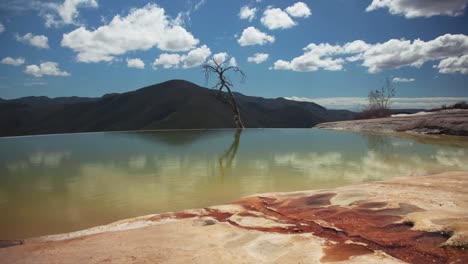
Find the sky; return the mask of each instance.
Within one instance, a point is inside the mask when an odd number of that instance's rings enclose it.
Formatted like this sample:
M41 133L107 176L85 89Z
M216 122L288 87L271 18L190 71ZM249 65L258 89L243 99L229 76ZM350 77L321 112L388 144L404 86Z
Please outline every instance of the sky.
M395 108L419 108L434 107L468 99L468 19L466 15L467 0L307 0L303 1L235 0L163 0L159 1L125 0L1 0L0 5L0 98L9 99L27 96L47 96L51 97L72 96L98 97L108 93L122 93L172 79L184 79L209 88L215 84L207 82L200 66L212 59L240 67L248 75L244 83L233 76L235 90L244 94L269 98L285 97L292 100L313 101L330 108L357 109L366 105L366 97L370 90L381 88L386 78L392 79L396 89Z

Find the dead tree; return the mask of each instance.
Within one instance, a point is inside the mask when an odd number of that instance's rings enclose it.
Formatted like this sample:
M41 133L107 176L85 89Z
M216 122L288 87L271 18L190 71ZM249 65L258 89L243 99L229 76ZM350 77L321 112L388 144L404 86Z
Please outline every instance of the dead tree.
M391 78L386 78L383 86L379 89L370 91L368 95L368 106L361 112L357 114L354 118L357 119L364 119L381 118L390 116L392 112L390 108L391 106L391 100L395 95L395 87L393 82Z
M243 80L245 79L245 75L243 71L239 67L232 65L228 66L224 66L225 62L217 62L213 57L212 63L205 64L202 67L205 73L205 78L208 83L210 75L215 75L218 79L218 83L214 86L218 91L218 97L224 101L226 101L230 104L232 111L234 115L234 122L238 130L239 129L243 129L244 125L242 121L239 108L236 100L234 95L231 90L233 85L228 76L229 71L240 74ZM229 96L230 97L225 98L223 91L225 87Z
M395 95L395 87L393 82L391 78L386 78L385 80L385 84L382 86L380 90L374 90L370 92L368 96L369 104L368 108L372 110L389 111L390 109L391 100Z

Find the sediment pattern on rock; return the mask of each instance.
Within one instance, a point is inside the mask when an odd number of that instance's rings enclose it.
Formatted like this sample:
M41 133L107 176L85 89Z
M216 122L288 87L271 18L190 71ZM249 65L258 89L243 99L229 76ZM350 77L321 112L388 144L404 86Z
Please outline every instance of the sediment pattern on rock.
M464 136L468 136L468 110L445 110L441 111L421 114L416 114L386 118L359 120L322 123L317 125L318 128L326 129L369 132L377 132L381 133L396 132L405 132L421 134L438 134Z
M0 259L6 263L99 263L103 262L122 263L184 263L319 263L343 261L349 263L468 263L468 192L468 172L453 172L426 176L398 178L387 181L327 190L264 194L247 197L230 204L180 212L144 216L72 233L49 236L25 240L21 244L0 249Z

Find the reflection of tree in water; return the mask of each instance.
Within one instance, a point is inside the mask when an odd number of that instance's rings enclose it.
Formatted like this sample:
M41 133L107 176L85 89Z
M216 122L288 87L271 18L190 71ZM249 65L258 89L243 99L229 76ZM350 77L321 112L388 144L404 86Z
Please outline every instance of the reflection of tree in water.
M384 156L391 155L394 151L394 149L391 140L388 136L379 135L373 134L375 135L369 134L368 135L364 135L368 138L367 139L368 150L373 152Z
M241 129L237 129L234 136L234 139L231 145L219 159L219 164L221 176L224 176L225 174L226 169L230 169L232 166L233 161L236 156L240 140L240 138L242 131Z

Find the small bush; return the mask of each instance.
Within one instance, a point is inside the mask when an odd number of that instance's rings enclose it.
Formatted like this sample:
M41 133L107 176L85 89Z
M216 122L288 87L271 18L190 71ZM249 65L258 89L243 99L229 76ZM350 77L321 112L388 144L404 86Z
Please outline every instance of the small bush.
M462 102L459 102L453 105L452 108L453 109L468 109L468 104L464 101L460 101Z
M370 91L368 97L369 104L366 109L359 113L353 118L357 120L360 119L367 119L382 118L391 116L391 112L390 108L391 102L390 100L395 96L395 87L393 82L391 78L386 78L383 86L379 89Z
M461 101L451 105L443 105L439 108L435 108L430 110L431 111L436 111L452 109L468 109L468 103L464 101Z

